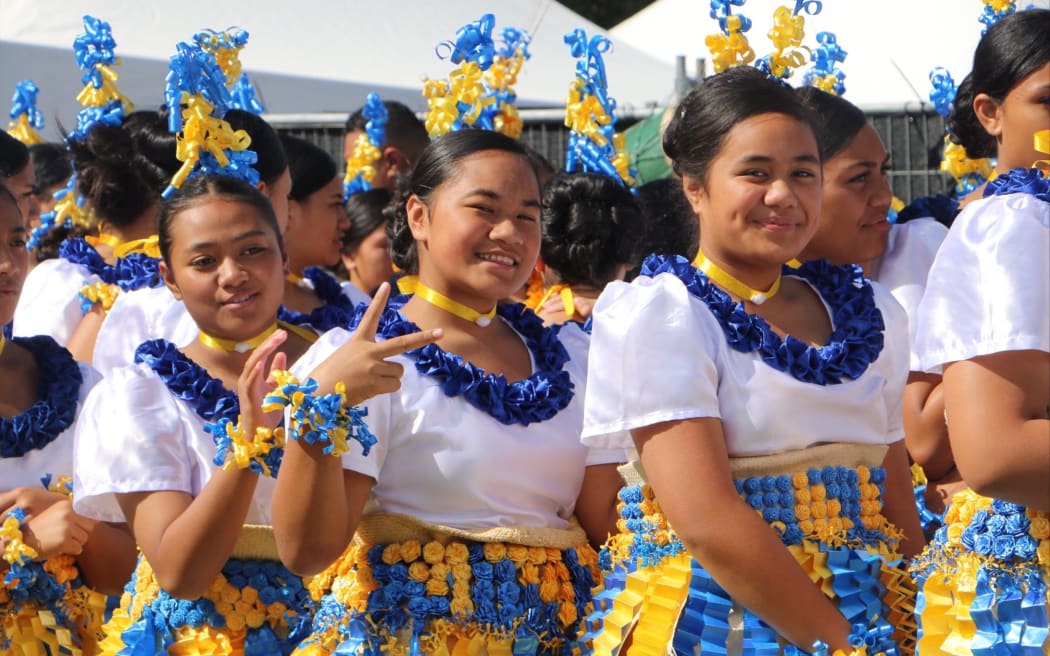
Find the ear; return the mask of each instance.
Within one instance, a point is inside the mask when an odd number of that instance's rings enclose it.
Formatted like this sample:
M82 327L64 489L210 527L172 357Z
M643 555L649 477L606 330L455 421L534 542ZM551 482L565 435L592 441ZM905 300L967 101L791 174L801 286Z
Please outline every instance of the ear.
M408 159L400 149L392 146L388 146L383 149L381 159L382 165L385 169L386 177L391 180L395 180L397 176L408 172L411 166Z
M682 177L683 189L686 198L694 212L699 216L701 215L701 206L705 204L707 200L707 193L702 180L699 176L691 176L687 175Z
M346 252L342 252L340 257L345 269L350 273L356 269L356 262L357 248L352 251Z
M973 108L977 118L987 132L998 140L1001 138L1003 128L1000 103L987 94L982 93L976 95L973 102Z
M430 224L429 215L429 207L417 196L413 194L408 199L406 203L406 212L408 219L408 224L414 239L418 242L426 243L429 233Z
M170 290L176 300L181 301L182 299L181 291L166 263L163 260L158 263L158 270L166 287Z

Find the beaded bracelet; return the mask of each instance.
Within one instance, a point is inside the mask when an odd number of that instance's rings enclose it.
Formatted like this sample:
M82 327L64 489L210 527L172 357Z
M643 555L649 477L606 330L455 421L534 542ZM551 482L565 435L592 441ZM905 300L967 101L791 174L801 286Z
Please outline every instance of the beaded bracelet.
M213 463L227 471L235 469L249 469L255 473L267 476L275 476L280 463L281 455L280 449L284 446L285 440L284 430L280 427L273 429L262 427L256 427L254 434L250 439L241 427L240 415L236 423L227 418L222 418L214 423L207 424L206 428L213 436L217 450Z
M262 408L264 413L290 406L290 419L286 433L288 439L301 441L307 444L324 444L323 453L338 457L349 450L348 438L358 442L362 448L362 455L367 455L377 440L363 419L367 414L367 408L350 407L346 403L345 385L341 382L336 384L335 392L319 396L314 395L318 387L317 381L311 378L302 383L289 371L277 371L272 375L278 387L264 398Z
M2 557L10 566L21 565L36 558L38 554L35 549L24 543L21 525L27 515L23 509L16 507L6 512L0 528L0 540L5 540Z
M83 314L87 314L95 305L100 304L105 312L109 311L120 292L120 288L115 285L102 282L97 282L93 284L83 286L79 293L81 310Z

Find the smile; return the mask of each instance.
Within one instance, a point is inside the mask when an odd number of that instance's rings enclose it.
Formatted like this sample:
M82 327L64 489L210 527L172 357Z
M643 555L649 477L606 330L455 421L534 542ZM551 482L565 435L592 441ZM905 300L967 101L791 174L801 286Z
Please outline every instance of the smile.
M502 265L507 266L514 266L518 263L514 259L508 256L493 254L482 254L480 253L476 255L480 259Z

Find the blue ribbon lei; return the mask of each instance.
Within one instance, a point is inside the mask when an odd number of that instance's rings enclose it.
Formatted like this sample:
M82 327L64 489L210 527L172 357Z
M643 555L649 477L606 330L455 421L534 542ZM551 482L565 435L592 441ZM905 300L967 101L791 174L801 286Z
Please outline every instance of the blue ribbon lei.
M784 339L772 331L763 317L746 313L743 302L734 303L729 295L710 282L706 275L681 256L652 255L644 261L640 275L653 277L665 272L670 273L683 282L691 294L704 302L722 327L728 343L733 349L743 353L756 352L766 364L803 382L823 385L836 384L859 378L878 357L884 346L884 324L882 315L875 303L872 287L855 265L835 266L823 260L807 262L797 269L785 268L784 274L797 276L810 283L831 308L833 330L826 345L814 347L789 335Z
M414 361L418 372L437 381L447 396L460 396L504 425L525 425L549 419L568 406L574 395L574 385L564 366L571 358L559 340L557 327L545 327L541 319L521 304L499 305L497 313L522 336L536 364L536 371L526 379L509 383L503 375L489 374L454 354L447 353L434 343L406 353ZM400 296L390 300L380 319L377 335L387 338L418 332L419 328L398 311L410 297ZM353 331L361 321L367 306L360 303L349 326Z
M20 458L32 450L40 449L48 445L73 424L76 416L80 388L83 381L79 367L69 352L48 336L41 335L32 337L14 337L11 341L29 350L35 358L39 374L39 399L25 411L10 418L0 417L0 458Z
M355 311L354 303L343 293L340 284L334 277L318 267L309 267L303 271L304 278L312 283L313 290L323 304L308 313L297 312L282 305L278 312L278 320L298 326L307 326L320 333L335 327L346 327L354 317Z
M148 287L152 288L159 287L163 282L159 273L159 260L142 253L132 253L122 258L118 258L113 265L108 265L95 248L82 239L65 240L59 247L59 257L84 267L91 273L97 276L105 283L117 285L124 292Z

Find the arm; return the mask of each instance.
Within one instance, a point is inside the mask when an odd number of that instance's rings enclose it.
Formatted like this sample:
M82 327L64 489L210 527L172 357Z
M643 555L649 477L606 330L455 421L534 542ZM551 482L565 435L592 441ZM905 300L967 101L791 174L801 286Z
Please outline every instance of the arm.
M110 595L120 595L124 587L130 579L136 565L137 551L135 541L126 524L114 524L99 522L95 526L77 560L78 567L86 583L99 592Z
M1050 353L1039 351L1010 351L983 356L946 365L944 374L945 404L947 409L949 434L958 469L966 483L980 494L1009 501L1044 511L1050 510L1050 422L1047 407L1050 391Z
M623 483L615 464L601 464L586 467L582 487L575 506L575 515L586 533L590 544L596 549L600 548L611 534L617 533L616 523L618 518L617 507L617 495Z
M884 516L905 534L898 546L899 552L909 558L919 554L925 545L925 540L916 507L915 497L905 444L905 440L900 440L890 445L882 463L887 475L884 484L883 509Z
M106 315L100 304L96 304L83 317L70 339L67 347L77 361L91 363L93 359L95 345L104 320Z
M912 459L921 466L929 480L936 481L946 476L955 466L944 415L944 399L941 377L937 375L911 371L905 388L904 401L904 416L905 436L908 452Z
M849 624L796 562L774 532L735 491L720 421L713 417L661 423L632 431L643 465L664 513L690 552L733 597L796 645L807 647L819 639L834 649L848 649Z

